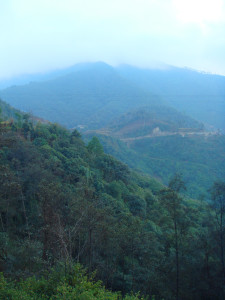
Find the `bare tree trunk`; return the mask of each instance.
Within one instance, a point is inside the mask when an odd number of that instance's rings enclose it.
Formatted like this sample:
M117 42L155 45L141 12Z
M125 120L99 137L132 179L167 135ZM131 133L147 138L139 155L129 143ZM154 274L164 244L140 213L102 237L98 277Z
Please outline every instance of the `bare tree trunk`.
M174 223L175 233L175 243L176 259L176 300L180 299L179 298L179 254L178 239L177 228L176 219Z
M27 233L28 235L29 241L30 239L30 233L29 228L28 219L26 211L24 199L24 196L21 190L21 195L22 201L23 211L26 222Z
M2 214L0 212L0 216L2 229L3 233L5 229L4 226L3 219L2 218Z
M48 243L48 233L46 228L44 228L43 233L44 233L43 246L42 259L46 261L47 259L47 251L48 245L47 247ZM46 223L45 226L47 226Z
M91 272L92 266L92 230L90 227L89 232L89 272Z

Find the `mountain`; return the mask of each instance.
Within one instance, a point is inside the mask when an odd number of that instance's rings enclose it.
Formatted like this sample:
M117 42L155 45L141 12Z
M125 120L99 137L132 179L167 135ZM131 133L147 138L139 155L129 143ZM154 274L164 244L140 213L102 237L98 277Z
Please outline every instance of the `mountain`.
M164 184L168 184L172 174L177 172L182 174L188 188L186 193L190 196L196 198L207 197L208 192L208 188L211 182L225 178L225 136L215 131L205 131L202 125L196 121L186 116L179 113L174 109L170 109L163 107L159 110L144 107L144 108L133 110L117 118L109 124L109 126L100 130L92 131L87 131L83 133L84 137L87 141L94 136L97 136L103 145L105 151L123 161L133 168L148 174L156 178Z
M216 116L215 120L221 124L224 119L222 115L224 101L221 97L223 89L223 76L210 75L184 69L170 68L163 70L146 70L125 66L114 68L102 62L97 63L81 64L54 74L55 78L39 82L32 82L23 86L16 86L0 91L1 97L14 106L24 111L31 111L35 114L51 121L60 123L70 128L77 128L82 131L85 136L93 137L94 134L99 136L107 152L126 162L131 166L154 176L164 183L168 184L170 176L176 172L182 172L189 187L188 194L196 198L201 194L207 195L208 183L224 177L224 137L215 130L215 123L211 130L209 125L206 133L203 124L188 116L197 114L199 120L207 112ZM190 114L184 114L169 106L169 102L175 106L179 104L182 110L187 106ZM199 97L195 95L208 95L209 99ZM212 91L219 97L212 99ZM161 94L160 98L154 94ZM180 96L182 91L184 97Z
M118 67L114 68L102 62L97 63L84 63L75 65L71 67L42 74L24 75L7 81L0 81L0 89L8 87L0 92L0 96L9 103L22 110L29 111L46 119L63 124L68 127L74 127L78 125L83 125L88 128L105 126L104 116L109 122L118 114L123 113L134 107L138 107L137 102L142 106L159 102L164 105L171 106L182 112L203 123L208 130L220 129L225 133L225 77L217 75L203 73L185 68L178 68L165 65L162 69L142 69L126 65L122 65ZM123 108L118 106L123 104ZM92 105L95 101L96 106ZM9 85L18 85L12 87ZM62 104L66 102L66 106Z
M7 299L142 299L213 299L218 300L223 299L224 287L223 266L220 237L224 237L224 222L219 217L222 210L218 210L224 198L224 183L218 182L214 184L210 182L212 205L186 197L182 194L184 186L182 176L174 175L167 188L152 178L133 171L127 165L104 153L101 145L95 136L86 146L77 130L69 131L56 124L34 124L27 118L18 122L10 123L0 122L0 286L0 299ZM112 293L103 288L101 282L93 283L94 276L104 284Z
M122 78L112 67L103 63L95 63L86 68L55 79L43 82L33 82L27 85L21 86L16 86L0 91L0 97L15 107L22 110L27 111L53 122L57 122L71 128L81 125L87 128L93 129L103 127L115 117L133 108L143 105L158 105L163 103L160 98L150 93L143 90L127 80Z
M204 126L197 121L185 115L170 107L161 105L163 106L142 107L128 112L122 115L115 119L107 126L106 131L109 131L111 135L116 136L123 138L130 137L135 137L154 134L162 134L178 132L196 131L200 132L204 130Z
M168 66L161 69L142 69L126 65L122 65L116 69L120 75L129 80L140 87L144 90L158 95L169 105L171 105L175 108L204 123L210 131L213 128L221 129L225 133L225 76L216 75L203 73L193 70Z

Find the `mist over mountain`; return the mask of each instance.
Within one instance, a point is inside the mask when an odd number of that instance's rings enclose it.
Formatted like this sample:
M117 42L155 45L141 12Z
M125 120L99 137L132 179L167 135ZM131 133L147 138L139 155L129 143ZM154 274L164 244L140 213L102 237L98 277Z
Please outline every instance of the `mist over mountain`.
M179 68L168 66L162 69L142 69L126 65L122 65L117 68L120 75L138 85L146 91L150 91L158 95L170 105L183 112L202 122L204 122L209 129L213 127L225 131L225 76L216 75L204 73L189 69Z
M34 82L24 85L10 87L0 91L0 97L15 107L41 117L52 122L57 122L69 128L76 128L81 131L87 139L97 135L103 144L106 152L115 156L135 168L154 176L164 184L168 184L171 174L178 172L182 173L189 186L188 193L194 197L207 193L209 183L224 176L224 138L216 129L223 128L225 107L222 95L224 88L224 77L200 73L195 71L170 67L158 70L147 70L126 66L114 68L102 62L94 63L79 64L70 68L50 73L51 79ZM213 98L213 93L218 96Z
M0 89L4 89L13 86L23 85L27 84L31 82L40 82L57 78L58 77L69 74L73 72L89 69L92 65L89 63L79 63L70 67L59 69L57 69L52 71L35 73L29 74L24 74L0 80ZM93 64L93 68L94 66L96 64Z
M37 74L13 79L6 84L9 86L10 82L21 86L14 86L0 91L0 96L10 104L20 109L28 111L47 119L63 124L68 127L73 127L79 125L84 125L89 128L93 127L97 128L106 125L105 119L109 121L120 114L138 106L160 104L171 106L197 120L204 123L208 130L216 129L225 130L225 123L224 119L225 111L225 77L216 75L202 73L197 71L167 66L159 69L142 69L127 65L122 65L118 67L114 68L102 62L96 63L83 63L75 65L71 67L44 74ZM0 87L4 87L5 82L0 82ZM20 83L28 83L23 85Z
M104 126L111 120L118 115L127 111L132 108L142 105L158 105L162 103L161 98L143 90L127 80L123 78L109 65L102 63L90 64L89 67L54 79L43 82L35 82L22 86L15 86L4 90L0 92L0 96L9 103L19 109L33 113L51 121L60 123L70 128L77 126L81 124L87 128L98 128Z

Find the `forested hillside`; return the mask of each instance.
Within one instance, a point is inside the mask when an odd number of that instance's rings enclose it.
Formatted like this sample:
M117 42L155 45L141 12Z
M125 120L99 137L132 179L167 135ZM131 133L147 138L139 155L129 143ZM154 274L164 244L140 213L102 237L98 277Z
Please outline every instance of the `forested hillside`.
M0 0L0 300L225 300L225 0L107 0Z
M107 127L100 130L84 132L84 137L86 141L96 135L98 136L106 152L125 162L131 167L137 169L154 177L163 183L167 185L170 179L172 174L177 172L182 173L188 188L186 192L190 197L208 199L208 190L211 182L225 178L225 136L215 131L210 132L205 130L202 124L182 114L171 108L166 108L162 106L160 110L146 107L137 109L122 115L111 122Z
M105 130L106 134L108 132L110 135L115 136L122 138L136 137L148 135L153 135L159 133L175 133L179 132L181 133L196 132L200 133L204 131L204 126L200 123L193 119L181 113L170 107L165 106L161 105L163 106L139 107L138 109L132 110L114 119L110 122Z
M146 91L150 91L158 95L170 105L196 119L201 122L203 122L207 125L209 129L212 127L220 129L225 133L225 76L221 76L217 75L198 72L194 70L174 67L165 65L162 69L142 69L126 65L122 65L116 69L121 76L131 81Z
M95 129L103 127L111 120L121 114L141 105L157 105L162 103L159 97L155 96L148 92L146 92L118 75L114 69L108 65L103 63L90 64L88 69L84 69L44 82L31 82L30 84L22 86L16 86L0 91L0 97L15 107L24 111L32 113L50 121L57 122L71 128L81 125L86 128L91 129Z
M189 188L187 194L192 197L207 197L210 182L223 178L225 166L224 157L224 136L213 127L207 126L167 105L165 103L179 102L181 110L185 110L185 105L190 106L193 111L210 112L220 124L224 120L223 97L223 76L216 76L183 69L173 68L162 70L146 70L123 66L115 68L103 63L95 63L91 64L81 64L49 75L49 79L42 82L35 82L22 86L16 86L0 91L0 95L10 103L25 111L32 112L51 121L56 121L69 127L81 130L90 137L99 134L105 150L135 168L145 172L155 177L165 184L169 182L171 175L176 172L182 173ZM210 95L211 99L197 95ZM162 96L154 96L151 91ZM119 138L119 141L111 142L115 138ZM213 93L218 96L212 98ZM212 136L207 134L211 132Z
M207 74L192 70L164 65L161 69L142 69L126 65L122 65L114 68L104 63L99 62L97 63L90 63L78 64L71 67L42 74L36 74L23 76L6 81L0 82L0 88L8 87L8 89L0 91L1 98L20 110L30 111L34 114L45 119L63 124L69 127L73 127L77 125L86 125L97 128L106 124L106 119L110 120L118 115L138 106L156 103L171 105L179 111L184 112L189 116L205 124L209 130L214 129L221 129L224 133L225 129L225 123L224 119L225 111L225 77L212 74Z
M12 107L8 104L0 99L0 106L1 118L2 118L6 120L11 119L17 119L20 113L21 116L21 112Z
M197 135L183 137L179 134L175 135L152 137L146 137L122 141L115 137L99 134L97 135L103 146L106 152L125 162L132 168L137 169L154 177L167 185L173 172L181 172L188 187L186 194L192 197L208 199L208 190L211 182L225 178L225 163L224 158L225 140L224 136L218 136L214 135L206 137ZM86 135L89 139L94 133Z
M32 124L25 115L22 122L1 122L0 145L0 269L8 279L0 281L2 297L16 299L12 294L18 293L42 299L58 298L75 299L110 299L99 286L90 283L82 272L78 270L73 273L73 264L78 262L85 266L89 274L96 269L96 278L102 280L106 287L115 291L120 291L123 295L132 291L157 299L224 299L224 264L223 260L224 250L224 182L210 183L211 205L181 196L185 186L180 174L176 174L171 180L168 187L163 186L150 177L140 175L132 171L124 164L104 152L97 138L93 138L86 147L77 131L70 132L55 124ZM59 264L64 264L64 273L55 273L46 276L46 270ZM13 279L25 279L33 275L39 280L31 279L15 287L15 283L6 283ZM119 299L116 293L112 299Z

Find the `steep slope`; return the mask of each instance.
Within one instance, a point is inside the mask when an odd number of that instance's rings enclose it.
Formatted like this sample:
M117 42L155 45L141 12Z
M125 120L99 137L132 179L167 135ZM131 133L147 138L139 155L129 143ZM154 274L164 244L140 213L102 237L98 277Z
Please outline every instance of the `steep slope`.
M39 122L41 123L45 123L45 124L49 123L48 121L33 115L29 114L28 114L13 107L0 99L0 119L4 120L19 121L20 121L21 123L22 119L26 119L29 118L35 123Z
M17 86L9 88L0 92L1 97L6 101L17 108L26 111L30 111L34 114L51 121L58 122L70 128L78 125L82 125L88 128L98 128L106 125L111 120L120 114L125 112L132 108L142 105L157 105L163 102L158 97L154 96L148 92L143 91L125 79L121 78L113 68L103 63L97 63L95 64L90 64L89 68L66 75L50 81L33 83L23 86Z
M0 99L0 113L1 117L3 120L10 119L17 119L18 112L19 114L20 112L21 111L17 110L5 102Z
M126 65L123 65L117 68L120 75L138 85L146 91L151 91L151 92L161 96L163 100L177 109L185 112L189 115L198 120L205 123L208 127L212 126L225 131L225 76L214 75L201 73L193 70L178 68L167 66L163 69L142 69Z
M57 299L123 299L119 294L107 294L100 283L92 285L92 271L96 269L96 275L110 290L121 291L121 294L139 292L151 299L175 299L178 295L182 300L205 299L210 293L211 299L222 299L224 285L221 273L219 234L217 223L217 210L202 202L186 198L177 192L182 192L183 182L179 175L174 176L167 188L148 177L141 176L111 156L104 153L98 139L93 138L86 147L77 131L70 132L55 124L34 124L25 119L22 124L16 122L6 128L1 121L4 130L0 135L0 270L6 276L7 281L0 275L0 299L7 299ZM224 192L224 183L219 183L213 187L216 206ZM73 268L75 262L85 266L88 274L87 276L78 264ZM124 299L144 299L133 295ZM209 281L207 275L209 271L212 276ZM206 247L206 242L214 247ZM180 259L177 267L177 254ZM179 275L179 287L176 279Z

